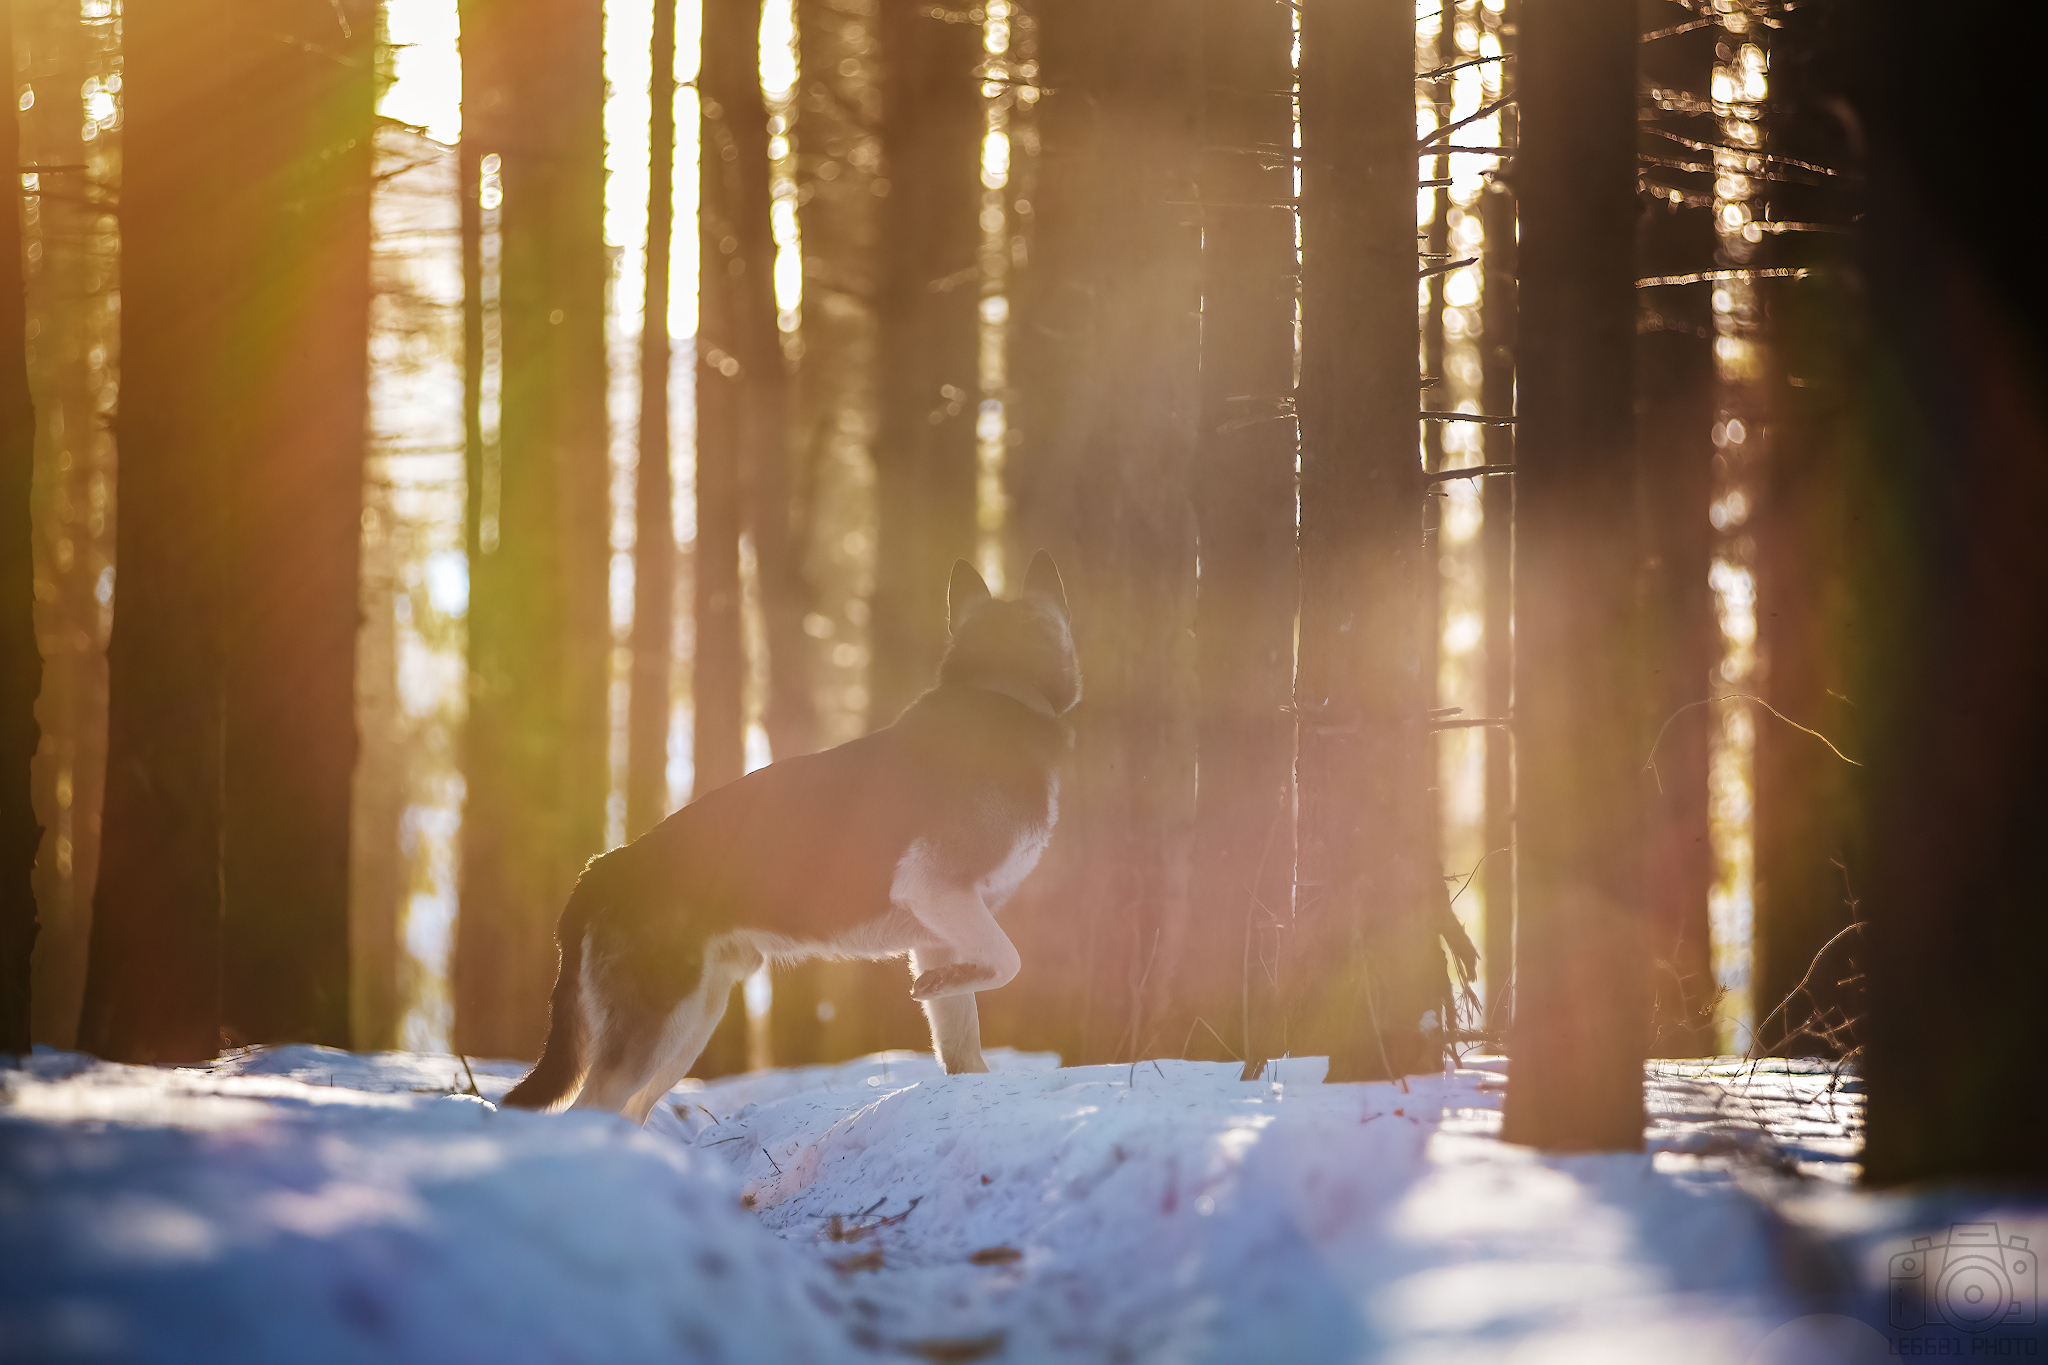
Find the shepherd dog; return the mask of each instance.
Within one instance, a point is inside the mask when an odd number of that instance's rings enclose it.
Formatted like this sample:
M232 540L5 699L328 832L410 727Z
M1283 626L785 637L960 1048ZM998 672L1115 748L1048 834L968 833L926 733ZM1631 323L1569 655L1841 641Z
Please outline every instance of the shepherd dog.
M621 1113L638 1123L689 1072L723 1015L733 986L767 963L791 963L815 957L880 960L909 955L912 995L923 1007L939 1063L948 1074L985 1071L975 993L1005 986L1019 971L1021 958L996 917L1041 856L1057 821L1060 767L1073 742L1067 714L1080 700L1081 682L1064 584L1049 554L1039 551L1015 599L996 599L972 565L956 562L948 589L949 642L934 685L890 725L830 750L777 761L692 801L638 839L587 864L558 923L559 968L543 1056L504 1101L530 1109L589 1108Z

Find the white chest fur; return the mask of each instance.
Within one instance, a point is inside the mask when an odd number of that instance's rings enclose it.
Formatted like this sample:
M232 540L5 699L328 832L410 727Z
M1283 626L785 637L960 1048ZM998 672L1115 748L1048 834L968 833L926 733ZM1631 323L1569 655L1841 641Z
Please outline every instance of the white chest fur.
M1041 828L1030 832L1020 839L1002 863L978 883L976 889L991 911L1000 909L1034 868L1050 838L1050 828Z
M991 912L1000 909L1035 867L1049 841L1058 816L1058 783L1055 777L1049 787L1046 816L1043 825L1025 829L1001 864L978 883L976 889Z

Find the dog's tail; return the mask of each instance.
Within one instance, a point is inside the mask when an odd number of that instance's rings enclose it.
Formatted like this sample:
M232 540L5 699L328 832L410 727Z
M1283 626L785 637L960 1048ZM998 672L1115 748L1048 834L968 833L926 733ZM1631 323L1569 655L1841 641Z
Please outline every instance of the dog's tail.
M559 973L550 1000L550 1027L541 1058L521 1081L502 1099L505 1106L552 1111L568 1106L582 1088L590 1067L586 1056L580 980L585 938L591 910L598 895L591 872L588 868L574 889L558 925Z

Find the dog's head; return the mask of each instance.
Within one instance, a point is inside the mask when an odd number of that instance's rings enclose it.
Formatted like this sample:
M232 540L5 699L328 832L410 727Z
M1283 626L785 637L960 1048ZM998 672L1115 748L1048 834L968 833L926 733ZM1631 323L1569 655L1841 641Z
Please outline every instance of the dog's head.
M1018 598L996 599L978 572L964 560L955 562L948 593L951 640L941 671L941 681L993 688L1032 705L1039 698L1057 715L1070 709L1080 700L1081 682L1064 585L1051 557L1041 549L1032 560Z

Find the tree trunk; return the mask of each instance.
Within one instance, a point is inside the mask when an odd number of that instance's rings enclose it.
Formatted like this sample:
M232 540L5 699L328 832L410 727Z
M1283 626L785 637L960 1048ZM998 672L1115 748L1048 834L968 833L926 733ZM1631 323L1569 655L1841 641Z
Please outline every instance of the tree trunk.
M1775 710L1830 737L1846 737L1856 729L1855 684L1847 674L1845 631L1856 590L1844 575L1853 501L1848 482L1854 341L1862 311L1843 281L1852 264L1846 235L1825 231L1765 237L1751 263L1812 270L1809 280L1768 283L1766 323L1775 362L1765 372L1761 405L1768 414L1767 444L1753 474L1748 522L1740 528L1755 544L1758 688ZM1849 864L1854 769L1812 736L1752 706L1755 730L1754 805L1755 906L1752 975L1760 1052L1839 1057L1857 1045L1865 943L1859 932L1834 940L1857 919L1856 894L1867 870ZM1808 69L1792 49L1772 74L1769 108L1756 123L1774 153L1821 164L1840 165L1849 154L1836 111L1802 79ZM1840 188L1783 182L1768 184L1770 218L1851 227L1850 206Z
M984 56L980 24L910 0L882 0L880 18L884 65L882 148L889 195L884 199L879 308L880 422L875 449L877 524L876 579L872 604L871 725L888 724L934 681L946 640L945 588L953 561L976 557L976 445L982 110L975 69Z
M738 778L744 771L746 663L741 630L740 538L742 526L742 482L748 438L747 387L751 379L742 355L743 307L739 278L750 267L738 236L741 186L752 181L739 164L744 150L753 144L739 134L748 108L759 109L758 41L760 0L712 0L703 7L700 47L700 316L695 352L695 467L696 535L692 551L694 792L698 796Z
M401 984L402 912L409 900L410 866L402 840L413 735L400 708L397 603L400 551L391 482L373 475L364 485L361 577L363 620L356 651L356 700L362 743L353 787L349 887L351 904L350 987L351 1046L364 1052L400 1049L406 996ZM380 140L380 172L406 164L391 160L394 149ZM391 252L388 239L378 245L380 256Z
M1183 1045L1162 1009L1187 930L1188 872L1194 817L1194 530L1190 486L1199 412L1200 241L1192 219L1199 165L1201 15L1191 0L1153 0L1108 8L1060 1L1040 13L1042 174L1032 212L1040 236L1018 349L1027 402L1015 489L1019 541L1050 549L1067 577L1087 698L1077 712L1076 768L1061 794L1061 829L1041 868L1009 914L1030 979L988 996L986 1034L1059 1049L1069 1062L1110 1060Z
M1653 789L1646 810L1646 933L1652 968L1654 1056L1708 1055L1715 1050L1715 984L1708 939L1708 893L1715 875L1708 820L1708 750L1716 709L1700 704L1712 693L1722 641L1708 576L1713 540L1707 514L1712 492L1713 364L1709 320L1702 315L1707 290L1695 287L1687 298L1654 300L1637 347L1638 445L1645 526L1641 580L1652 661L1643 713L1656 746ZM1653 203L1645 213L1646 237L1704 227ZM1642 253L1646 273L1665 273L1654 262L1674 258L1668 243L1650 240ZM1688 256L1690 270L1705 268L1699 258Z
M464 1052L513 1057L536 1056L545 1030L547 992L555 970L553 927L581 865L602 849L607 786L608 536L604 308L608 261L603 235L602 8L595 0L463 5L465 143L500 160L495 312L471 324L473 372L495 339L502 366L495 424L476 420L469 637L471 681L464 764L467 795L462 830L462 887L454 953L455 1043Z
M1425 575L1436 571L1424 551L1422 472L1418 452L1413 13L1390 0L1344 4L1323 0L1302 13L1302 140L1301 619L1296 704L1300 799L1300 864L1288 990L1299 1003L1287 1050L1330 1055L1332 1079L1385 1078L1436 1064L1420 1028L1426 1011L1445 1012L1449 986L1436 940L1445 895L1427 795L1433 786L1426 714L1435 679L1423 676Z
M761 238L769 198L765 118L759 75L760 0L711 0L703 6L700 48L700 317L696 349L696 537L692 558L694 605L693 688L696 796L737 779L745 771L746 657L743 637L740 541L746 517L749 470L765 446L767 393L781 394L781 351L764 346L759 312L764 309L773 336L772 238L765 255ZM747 1019L736 988L722 1021L692 1073L709 1078L747 1069Z
M1193 486L1201 558L1195 629L1199 771L1188 945L1173 986L1188 1055L1201 1057L1277 1055L1280 998L1264 964L1273 960L1290 911L1293 864L1294 734L1287 713L1293 691L1294 615L1298 596L1294 472L1297 430L1281 403L1293 386L1295 264L1292 171L1274 151L1292 145L1292 60L1292 17L1285 7L1255 0L1206 0L1202 15L1205 77L1202 179L1202 416Z
M1480 955L1488 1031L1506 1030L1513 1016L1514 930L1517 895L1514 657L1515 476L1499 475L1484 479L1481 542L1485 689L1488 716L1511 721L1488 732L1485 777L1485 864L1479 876L1486 904ZM1518 324L1517 198L1508 180L1496 176L1487 183L1479 207L1483 230L1482 352L1481 411L1511 416L1515 406L1515 360ZM1482 436L1486 465L1513 465L1517 459L1513 425L1487 425ZM1506 0L1497 20L1488 18L1506 54L1515 52L1522 0ZM1500 146L1514 146L1519 138L1519 114L1512 103L1500 111ZM1513 62L1503 62L1502 89L1509 94L1519 88Z
M1631 0L1564 0L1526 9L1520 58L1521 352L1518 361L1518 592L1516 712L1521 788L1533 796L1521 809L1517 1001L1504 1132L1509 1140L1556 1150L1640 1150L1643 1130L1642 1067L1649 1024L1641 881L1644 734L1633 413L1636 29Z
M32 1023L35 1040L67 1049L74 1046L83 990L106 761L106 626L110 614L99 593L112 585L112 373L118 366L118 314L107 306L118 282L113 273L114 221L107 211L107 187L118 184L118 130L80 119L79 101L56 92L81 91L89 80L105 81L119 66L114 18L85 18L75 6L44 4L16 8L18 78L39 96L20 118L21 164L38 169L24 209L29 326L28 363L39 423L34 519L38 577L48 595L36 601L37 633L45 654L42 693L37 709L44 740L31 774L46 840L33 872L39 924L33 964Z
M29 387L26 347L26 290L22 275L21 180L12 174L0 214L0 265L9 279L0 289L0 520L0 633L7 641L0 670L0 1054L21 1055L31 1052L31 956L38 926L31 878L43 832L32 799L30 767L41 740L35 710L44 667L34 619L35 573L30 507L35 463L36 419ZM0 130L0 165L20 165L20 120L11 107ZM0 53L13 54L12 10L0 15Z
M804 315L795 407L809 517L807 554L817 588L813 629L832 646L817 660L822 744L841 743L867 730L871 554L873 523L871 453L876 429L877 233L887 200L875 193L881 169L880 95L872 17L861 0L802 0L798 21L802 83L798 106L798 213L803 253Z
M774 759L810 752L818 746L817 709L813 694L812 641L804 626L812 601L804 560L808 508L799 494L790 410L792 388L774 281L778 249L772 226L773 181L768 108L760 79L757 53L752 84L736 83L725 100L726 126L739 156L725 166L728 176L728 230L737 240L742 272L727 277L736 305L732 344L742 366L743 497L745 526L752 553L752 593L758 616L760 658L756 669L759 717Z
M1872 204L1860 245L1874 309L1872 347L1846 370L1861 379L1862 448L1848 478L1854 593L1845 634L1855 647L1850 694L1858 724L1843 748L1860 763L1864 832L1846 860L1866 929L1869 1003L1862 1025L1869 1104L1865 1178L1874 1185L1953 1179L2042 1179L2048 1165L2038 1134L2048 1130L2048 1100L2039 1086L2012 1083L2032 1065L2048 1022L2041 982L2048 944L2038 885L2012 859L2048 844L2048 799L2040 777L2048 758L2048 547L2037 516L2048 497L2048 420L2039 310L2048 293L2037 262L2015 277L2003 262L1974 255L1978 227L1999 209L1981 187L1938 169L1938 130L1953 137L1965 127L1946 113L1923 131L1877 78L1897 71L1877 63L1859 110L1872 120ZM1997 117L2024 118L2023 108L2009 104Z
M651 47L650 179L640 375L640 403L635 501L635 577L626 788L626 836L632 840L660 821L669 812L668 755L674 651L674 597L677 569L670 454L671 339L668 326L670 261L674 214L676 0L654 0Z
M1715 983L1709 940L1708 895L1716 874L1709 836L1708 762L1717 708L1701 705L1716 689L1722 644L1717 610L1708 576L1714 552L1713 495L1715 450L1711 440L1716 383L1710 284L1640 290L1636 355L1637 464L1644 522L1640 577L1650 666L1643 715L1655 742L1655 778L1645 814L1645 908L1653 994L1653 1056L1704 1056L1716 1050ZM1648 163L1644 171L1667 179L1650 182L1638 224L1635 260L1640 274L1651 277L1709 270L1716 261L1711 197L1672 204L1661 186L1683 174ZM1642 80L1655 88L1703 89L1710 76L1717 29L1702 29L1642 45ZM1668 7L1659 0L1639 0L1637 22L1645 31L1663 27ZM1698 131L1683 116L1644 110L1664 130L1688 136ZM1666 139L1646 137L1640 149L1665 160ZM1690 190L1699 191L1698 177L1685 176Z
M251 52L244 27L223 12L200 14L151 8L125 17L123 63L126 170L121 188L122 358L117 620L109 642L109 726L104 831L78 1040L80 1048L125 1062L197 1061L213 1056L220 1042L223 688L234 455L250 441L251 414L238 403L237 366L255 359L243 338L264 214L242 161L225 186L216 163L220 148L238 144L247 114L238 94L263 81L262 52Z
M225 673L222 1014L225 1033L237 1043L295 1041L349 1047L349 831L356 746L354 695L363 468L366 439L376 11L366 0L339 7L307 0L291 12L295 44L264 38L259 83L238 93L254 106L236 138L240 157L255 167L260 250L238 264L262 263L235 344L260 364L240 374L235 401L250 429L230 478L236 544ZM197 222L208 212L195 197L187 208Z
M2048 543L2039 526L2048 486L2048 367L2043 364L2048 271L2035 253L2013 253L1983 227L2010 210L2011 190L1986 170L2025 156L2036 135L2035 90L2027 75L2043 16L2030 10L2010 35L1987 47L1978 24L1928 25L1904 4L1826 5L1793 25L1780 43L1833 78L1807 108L1815 116L1849 104L1862 187L1844 208L1857 213L1854 278L1836 296L1865 300L1860 334L1812 369L1799 328L1785 372L1842 394L1847 599L1841 625L1853 730L1836 742L1863 766L1851 773L1860 828L1845 857L1866 930L1855 959L1869 975L1862 1034L1869 1109L1864 1178L1874 1185L1963 1180L2039 1183L2048 1172L2048 1090L2026 1082L2048 1031L2048 928L2029 854L2048 844L2048 713ZM1932 91L1913 72L1945 73ZM1839 345L1822 327L1810 343ZM1825 295L1804 305L1821 316Z

